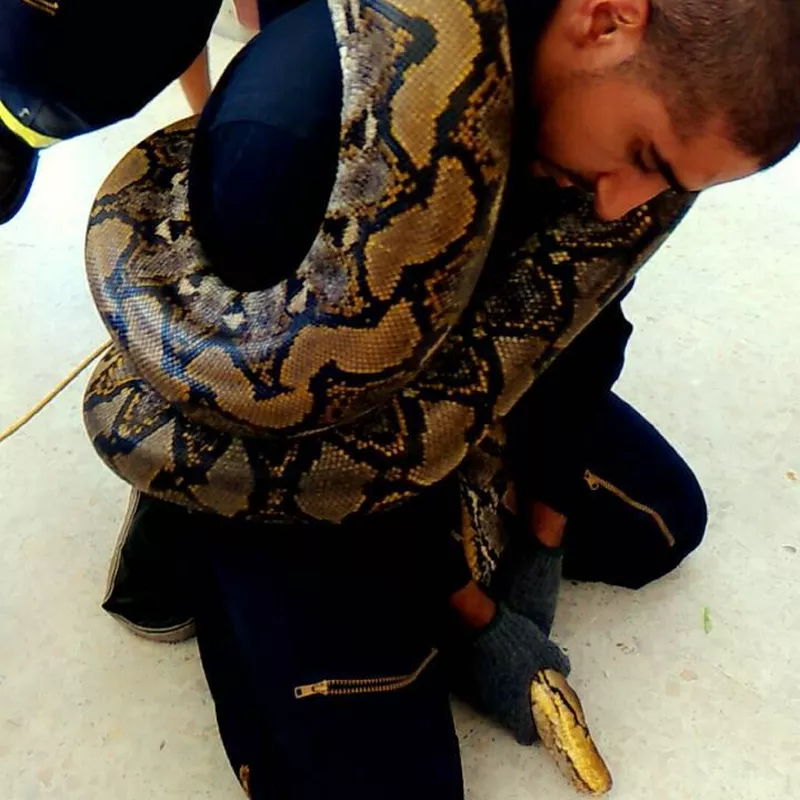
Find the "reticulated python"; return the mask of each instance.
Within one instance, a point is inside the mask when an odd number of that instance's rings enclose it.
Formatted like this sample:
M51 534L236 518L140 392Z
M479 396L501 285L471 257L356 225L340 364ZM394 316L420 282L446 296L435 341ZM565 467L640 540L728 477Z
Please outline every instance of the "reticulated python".
M102 188L91 214L87 245L90 286L116 345L94 373L85 398L85 420L96 449L113 470L141 491L194 508L264 520L339 521L385 509L416 494L461 467L467 482L471 463L485 476L486 461L476 449L558 352L616 295L686 211L691 199L666 194L617 223L597 222L586 198L566 192L545 216L533 216L526 239L513 250L492 255L489 268L480 276L495 231L509 165L512 89L505 13L501 0L329 0L344 80L339 171L326 216L313 247L293 277L266 291L241 294L225 286L214 274L192 232L186 191L193 122L180 123L149 138L122 160Z

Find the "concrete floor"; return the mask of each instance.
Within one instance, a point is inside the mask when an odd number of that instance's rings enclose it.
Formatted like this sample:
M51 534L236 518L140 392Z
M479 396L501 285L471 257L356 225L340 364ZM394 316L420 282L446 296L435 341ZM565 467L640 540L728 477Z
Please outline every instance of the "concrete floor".
M705 547L678 573L638 594L594 586L565 586L555 632L573 659L574 681L615 774L617 800L765 800L800 797L800 443L798 324L800 221L796 192L800 176L800 156L764 176L708 193L642 276L626 307L637 327L621 389L689 458L708 493L712 519ZM221 749L195 645L159 646L131 638L100 610L108 559L122 516L127 490L96 458L83 430L79 410L83 381L79 381L0 452L0 799L132 800L242 797ZM188 112L178 89L173 86L133 121L59 147L46 155L29 204L13 223L0 229L0 428L23 412L106 337L85 286L82 245L88 210L99 183L125 151L144 135ZM573 798L573 793L540 750L518 748L505 733L457 707L469 799ZM213 59L217 73L237 47L227 40L214 40ZM704 631L703 610L708 607L714 628Z

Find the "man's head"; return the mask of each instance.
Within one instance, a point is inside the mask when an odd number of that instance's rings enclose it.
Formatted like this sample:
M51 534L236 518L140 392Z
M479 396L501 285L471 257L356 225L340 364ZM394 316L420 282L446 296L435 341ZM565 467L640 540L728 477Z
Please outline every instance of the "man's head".
M561 0L535 51L531 89L538 120L535 172L593 188L598 215L615 219L671 186L695 191L752 174L779 161L793 149L800 138L800 3L795 0Z

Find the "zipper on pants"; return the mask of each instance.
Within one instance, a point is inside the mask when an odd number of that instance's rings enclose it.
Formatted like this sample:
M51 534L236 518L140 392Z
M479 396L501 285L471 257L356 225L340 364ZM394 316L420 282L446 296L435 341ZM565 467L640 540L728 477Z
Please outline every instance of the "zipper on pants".
M295 687L294 694L296 699L303 699L314 696L342 696L381 693L398 691L408 687L417 680L438 654L438 649L433 649L417 669L407 675L357 679L331 679Z
M612 493L628 505L639 511L646 513L654 520L670 547L675 547L675 538L661 515L651 507L638 502L616 486L587 469L584 474L584 479L591 490L596 491L601 488Z

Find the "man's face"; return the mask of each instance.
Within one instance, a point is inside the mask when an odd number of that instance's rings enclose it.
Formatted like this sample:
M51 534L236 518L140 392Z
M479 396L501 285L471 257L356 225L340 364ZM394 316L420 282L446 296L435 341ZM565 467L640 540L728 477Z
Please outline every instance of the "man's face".
M533 173L553 178L562 185L579 184L594 193L596 214L605 219L616 219L672 186L679 190L698 191L720 183L738 179L759 171L758 162L740 152L726 137L724 119L713 120L688 137L678 136L664 100L632 71L618 70L619 65L634 57L640 47L649 9L648 0L563 0L542 39L535 58L532 89L538 124Z

